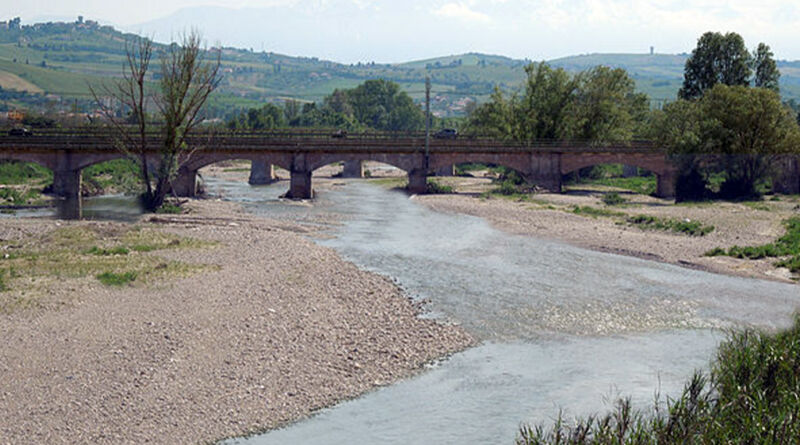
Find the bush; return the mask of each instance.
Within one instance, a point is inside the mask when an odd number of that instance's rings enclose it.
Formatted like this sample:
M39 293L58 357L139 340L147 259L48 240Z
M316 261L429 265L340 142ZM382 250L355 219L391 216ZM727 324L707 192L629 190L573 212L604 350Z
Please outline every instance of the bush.
M455 192L452 186L441 184L438 182L430 179L427 183L427 193L434 194L451 194L455 193Z
M628 201L621 196L616 192L609 192L604 195L602 199L603 203L610 206L619 205L626 203Z

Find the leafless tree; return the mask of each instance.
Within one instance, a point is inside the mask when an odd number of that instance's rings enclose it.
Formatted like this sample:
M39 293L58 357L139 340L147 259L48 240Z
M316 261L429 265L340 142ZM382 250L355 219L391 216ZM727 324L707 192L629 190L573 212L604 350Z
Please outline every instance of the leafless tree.
M201 35L194 31L182 38L181 44L173 43L167 46L161 54L161 71L158 85L148 81L148 72L154 47L151 39L138 37L126 44L126 63L123 68L122 78L110 85L104 85L97 89L91 88L95 101L111 125L114 145L137 164L144 187L143 201L147 209L154 210L161 207L171 188L172 181L181 167L199 147L187 144L187 138L202 120L201 112L206 101L219 84L220 51L209 52L201 47ZM158 123L159 147L148 147L148 141L153 142L147 109L155 109ZM157 153L157 172L151 172L149 161L153 153ZM129 116L119 117L115 105L120 105Z

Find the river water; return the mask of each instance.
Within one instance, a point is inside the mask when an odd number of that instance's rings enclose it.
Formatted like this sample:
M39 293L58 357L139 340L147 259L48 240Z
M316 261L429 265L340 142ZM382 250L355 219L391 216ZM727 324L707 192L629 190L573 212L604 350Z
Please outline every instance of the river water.
M208 188L213 193L244 204L253 213L310 224L332 219L342 222L327 227L328 236L316 242L331 247L360 267L391 277L412 296L426 301L430 316L461 325L480 341L479 345L433 365L420 375L320 411L309 419L257 436L226 441L233 444L332 444L513 443L520 423L549 423L562 409L567 416L583 416L604 410L616 396L630 396L639 407L652 406L655 395L676 395L693 370L707 368L725 329L749 325L771 328L786 326L800 299L797 286L710 274L659 263L581 249L559 243L501 233L477 217L432 212L404 194L359 181L346 181L332 190L320 193L313 205L299 205L278 200L286 184L257 187L209 179Z
M346 181L320 194L313 204L280 201L286 183L257 187L210 178L206 181L210 194L241 203L252 213L322 227L328 236L317 240L361 267L391 277L413 297L424 300L430 316L465 327L480 344L428 367L419 375L318 412L310 418L258 436L227 440L231 444L425 444L430 443L513 444L520 423L547 424L562 410L567 417L584 416L605 410L617 396L629 396L639 407L651 407L655 396L676 395L694 370L707 368L726 329L748 325L772 328L786 326L800 302L798 286L710 274L659 263L581 249L560 243L502 233L478 218L430 211L403 194L361 181ZM83 217L122 219L134 218L140 211L129 197L101 197L83 202ZM31 212L21 211L19 216L52 216L52 208Z

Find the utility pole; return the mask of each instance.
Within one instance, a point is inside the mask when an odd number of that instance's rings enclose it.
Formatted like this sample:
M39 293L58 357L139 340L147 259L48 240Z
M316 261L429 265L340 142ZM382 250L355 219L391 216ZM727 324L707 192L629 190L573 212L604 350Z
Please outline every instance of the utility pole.
M430 135L430 99L431 83L430 76L426 76L426 80L425 87L426 90L425 95L425 126L426 130L425 145L425 168L427 173L429 166L429 157Z

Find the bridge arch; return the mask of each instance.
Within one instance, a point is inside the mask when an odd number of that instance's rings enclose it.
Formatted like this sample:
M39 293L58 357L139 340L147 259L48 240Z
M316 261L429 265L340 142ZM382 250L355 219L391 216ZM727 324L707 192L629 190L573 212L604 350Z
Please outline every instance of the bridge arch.
M238 160L246 160L258 162L264 162L275 165L284 169L291 171L292 163L291 156L283 155L278 153L266 155L262 153L241 153L219 152L204 153L196 154L190 159L184 163L183 168L188 171L195 172L204 167L220 162Z
M0 152L0 162L12 161L21 162L28 162L36 164L51 170L55 170L55 159L51 156L43 156L37 153L19 152Z
M590 153L586 154L566 153L562 155L560 167L560 174L565 175L583 168L605 164L625 164L645 169L653 173L656 177L656 196L664 198L670 198L675 196L675 183L677 175L677 170L662 153L629 153L619 152L617 153Z

